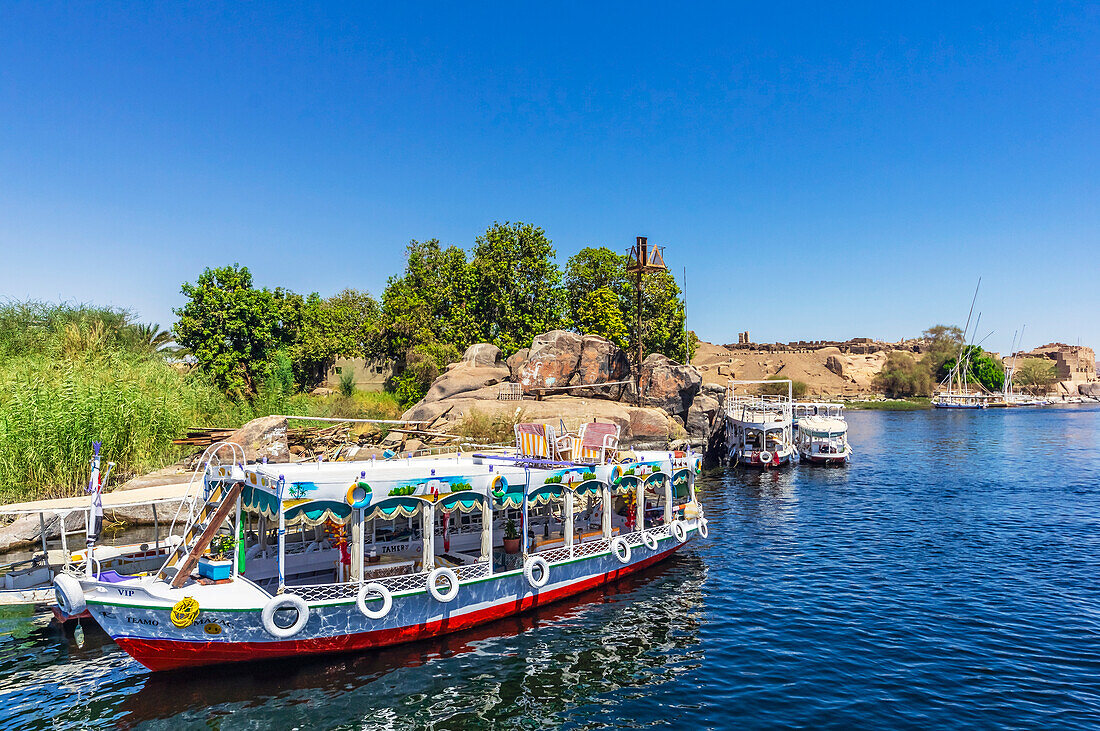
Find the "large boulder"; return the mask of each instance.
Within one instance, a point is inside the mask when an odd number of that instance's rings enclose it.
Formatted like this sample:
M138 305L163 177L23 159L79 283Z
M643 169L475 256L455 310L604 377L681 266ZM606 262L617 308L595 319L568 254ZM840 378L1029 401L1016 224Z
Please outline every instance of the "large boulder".
M462 362L475 366L491 366L493 367L501 365L502 357L500 349L495 345L491 343L477 343L469 347L465 352L462 358Z
M240 445L243 449L246 462L257 462L266 457L268 462L289 462L290 456L287 440L287 419L279 416L269 416L251 420L225 440Z
M456 367L448 370L435 379L421 403L429 403L442 400L497 384L508 379L510 375L510 370L506 365L486 366L474 365L470 362L463 361Z
M1078 391L1081 396L1100 397L1100 382L1094 382L1092 383L1084 383L1078 384Z
M583 338L579 334L563 330L556 330L536 336L533 340L528 359L521 371L519 380L525 392L544 387L564 386L569 384L579 366L583 345Z
M506 363L510 370L511 380L516 382L520 382L522 370L528 358L530 348L522 348L514 353L506 359Z
M689 409L702 384L702 376L695 367L676 363L663 354L653 353L643 361L641 377L643 398L643 405L662 408L669 414L684 417Z
M826 360L825 365L826 369L843 378L844 372L843 363L837 355L829 355Z
M716 418L720 410L720 404L718 400L702 392L694 398L687 412L685 422L688 433L691 438L704 443L708 441L713 431Z
M626 353L607 338L594 335L585 335L582 339L582 348L576 372L573 376L569 385L581 385L619 382L629 380L631 369ZM622 396L626 385L621 384L610 386L603 386L571 390L572 394L578 396L618 399Z

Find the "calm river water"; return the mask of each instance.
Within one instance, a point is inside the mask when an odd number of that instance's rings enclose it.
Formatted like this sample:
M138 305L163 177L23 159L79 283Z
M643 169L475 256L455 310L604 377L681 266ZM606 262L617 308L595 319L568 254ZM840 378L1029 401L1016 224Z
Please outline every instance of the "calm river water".
M540 613L438 641L367 654L153 675L92 630L83 649L41 617L0 618L0 727L6 730L116 726L135 728L623 728L933 727L1096 728L1100 718L1100 408L1080 408L971 412L853 412L849 418L856 459L847 469L799 467L765 474L733 471L699 481L711 527L710 539L630 583Z

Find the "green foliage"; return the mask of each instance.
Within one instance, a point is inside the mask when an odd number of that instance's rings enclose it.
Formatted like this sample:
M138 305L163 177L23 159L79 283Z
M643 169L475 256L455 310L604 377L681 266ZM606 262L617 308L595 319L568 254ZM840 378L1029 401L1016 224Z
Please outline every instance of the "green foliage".
M354 394L356 389L354 377L354 373L349 370L342 372L339 381L338 390L341 395L345 397L350 397Z
M519 223L495 223L476 240L471 266L473 281L475 323L479 340L496 344L506 357L530 343L535 335L565 326L565 307L560 272L554 261L555 252L543 229L528 224Z
M294 364L295 376L299 383L311 387L320 382L337 357L364 358L377 352L381 314L379 303L367 293L352 289L346 289L331 298L322 299L314 292L303 301L299 325L294 342L288 348Z
M936 381L942 381L950 370L950 366L945 366L946 361L955 361L964 344L962 330L955 326L948 326L940 324L926 329L922 334L922 338L927 341L925 352L921 359L922 363Z
M175 327L177 341L192 352L199 364L219 388L236 400L249 397L257 392L269 369L269 362L280 348L292 343L298 328L304 302L301 296L282 290L254 289L248 268L235 265L215 269L207 268L194 284L184 282L181 291L190 301L175 312L180 318Z
M931 394L934 382L927 366L918 362L908 353L901 351L891 351L883 368L873 379L873 386L892 398L901 398L913 396L927 396Z
M574 328L583 333L604 335L623 348L631 344L635 326L637 302L634 279L626 272L631 260L604 247L586 247L568 260L564 279L565 297L569 318ZM680 362L689 362L697 340L689 337L691 353L685 353L685 312L680 289L671 273L664 271L642 276L642 337L644 355L660 352Z
M768 384L763 384L760 389L761 393L765 395L777 395L786 396L788 393L788 386L784 383L778 383L774 385ZM807 384L796 380L792 380L790 390L793 398L798 399L805 397L809 390ZM765 379L771 381L783 381L790 380L781 375L772 375Z
M1045 358L1025 358L1018 364L1014 376L1014 383L1035 394L1045 394L1058 380L1057 368L1052 360Z
M848 409L870 410L903 411L923 410L931 408L931 403L929 398L914 397L909 399L891 399L872 401L850 401L845 404Z
M510 540L514 540L520 537L515 521L512 519L508 519L504 527L504 539Z
M457 247L442 248L437 239L422 242L411 241L407 247L406 271L399 277L391 277L383 293L381 309L382 325L377 351L395 359L403 359L410 349L425 343L438 342L463 350L475 341L477 334L474 324L473 275L465 253Z
M594 290L580 294L576 306L571 313L573 328L584 334L600 335L607 338L621 348L629 347L630 333L627 324L624 320L618 297L609 287L600 287Z
M435 342L425 342L417 345L409 349L404 358L404 369L390 379L389 387L403 408L407 408L424 397L432 383L449 364L458 360L461 355L456 347L450 344Z
M964 357L968 357L968 367L965 376L968 383L979 384L990 391L1001 391L1004 385L1005 377L1004 369L1002 364L988 355L978 346L967 346L964 350ZM952 358L945 361L942 366L945 376L954 368L957 363L956 359Z
M236 540L230 535L224 533L215 536L211 541L209 548L209 552L211 557L216 560L222 560L230 558L236 546Z

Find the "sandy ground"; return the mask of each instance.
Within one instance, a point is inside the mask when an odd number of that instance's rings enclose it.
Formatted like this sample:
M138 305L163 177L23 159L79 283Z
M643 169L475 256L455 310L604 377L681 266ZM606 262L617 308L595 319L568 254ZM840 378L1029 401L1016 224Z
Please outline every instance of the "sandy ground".
M705 383L725 384L731 378L750 380L764 379L776 375L807 383L812 395L825 396L856 396L872 394L871 381L885 363L887 353L881 352L869 355L845 355L837 348L826 348L814 351L778 353L764 351L742 350L730 351L719 345L700 342L693 363L701 372ZM843 375L834 374L825 365L829 356L836 356L841 362Z

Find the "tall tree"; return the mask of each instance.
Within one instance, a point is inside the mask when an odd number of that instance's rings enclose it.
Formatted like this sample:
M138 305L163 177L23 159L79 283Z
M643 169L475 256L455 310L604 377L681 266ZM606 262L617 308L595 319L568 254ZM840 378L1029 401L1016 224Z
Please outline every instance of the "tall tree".
M336 357L365 357L374 351L380 316L379 304L367 293L352 289L347 289L332 297L322 300L315 292L304 300L296 339L289 349L289 356L293 362L294 374L298 383L311 386L322 379Z
M938 324L927 329L922 333L922 337L927 343L921 362L929 371L933 378L939 381L944 379L947 374L944 364L957 358L964 344L962 330L956 326L949 326Z
M528 223L495 223L476 240L472 262L475 310L481 340L495 343L507 355L529 344L535 335L564 326L566 322L560 271L556 265L554 248L542 229Z
M254 289L251 274L247 267L235 264L215 269L207 268L194 284L185 282L180 289L189 301L175 312L179 318L174 329L177 342L189 349L217 386L233 398L249 397L257 392L277 350L292 341L298 329L302 302L301 296L281 289Z
M477 338L474 316L472 273L464 251L454 246L442 248L438 240L432 239L424 242L412 241L408 244L406 269L400 277L390 277L382 296L381 313L382 323L379 344L381 351L393 358L402 359L411 347L423 343L442 342L463 350Z
M634 280L626 272L630 257L616 253L605 247L586 247L568 260L565 275L565 297L572 326L580 332L603 335L625 348L632 342L635 325L636 296ZM680 290L671 274L666 271L644 275L642 279L642 338L644 355L659 352L684 362L691 357L685 354L685 313ZM596 294L600 288L607 288L615 293L616 307L611 307L611 299L605 294Z

